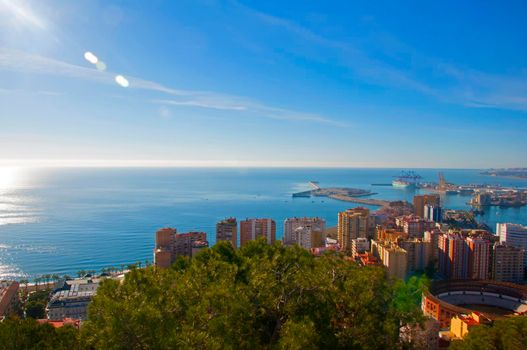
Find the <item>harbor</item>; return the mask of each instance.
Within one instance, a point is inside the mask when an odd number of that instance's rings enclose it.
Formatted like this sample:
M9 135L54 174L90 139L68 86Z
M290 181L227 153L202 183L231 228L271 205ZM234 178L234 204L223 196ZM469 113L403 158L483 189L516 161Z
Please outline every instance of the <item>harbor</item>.
M242 218L263 214L280 222L289 217L299 215L325 218L328 227L337 225L335 212L357 206L367 206L373 209L392 210L394 201L410 202L414 194L429 193L428 189L406 190L389 186L372 187L371 184L388 184L398 172L391 169L286 169L251 169L246 172L234 170L215 170L214 176L210 176L210 170L198 169L95 169L87 176L65 169L20 169L21 184L2 194L5 203L10 203L4 216L0 218L0 226L5 238L0 245L0 275L4 278L29 278L48 273L75 275L78 270L100 269L109 265L118 265L152 258L151 238L142 234L163 223L178 222L181 229L189 231L201 229L207 232L209 242L215 243L215 227L207 224L227 214ZM423 169L418 171L424 182L437 181L437 173L442 171L449 182L460 184L474 184L488 181L486 185L496 188L527 187L527 180L479 176L480 170L457 170ZM518 222L527 226L527 207L493 207L483 207L484 213L476 215L476 220L495 228L496 222ZM307 183L317 179L319 187L346 187L368 190L379 194L360 197L335 199L307 194L310 198L291 198L292 193L315 189ZM441 202L446 209L472 210L467 204L472 196L456 195L442 195ZM196 179L209 180L210 186L206 192L196 183ZM136 187L143 195L125 191L125 187ZM125 215L128 219L118 223L113 220L116 215ZM277 240L282 236L282 225L277 224ZM64 202L77 204L64 209L59 206ZM392 201L392 206L383 206L378 200ZM112 193L115 198L110 203L105 193ZM37 261L31 259L36 252L42 257ZM79 212L88 223L79 222ZM161 213L161 218L152 214L154 210ZM398 211L388 215L401 215ZM65 191L57 191L62 185ZM111 207L111 216L107 213ZM236 195L236 199L228 199Z
M465 184L459 185L447 181L443 172L438 172L438 182L422 182L423 177L413 171L402 171L399 175L393 176L392 183L378 182L369 184L374 187L393 187L394 189L411 190L422 190L443 195L452 196L456 195L463 196L471 196L472 198L467 204L478 210L482 207L498 206L502 208L515 207L521 207L527 205L527 188L506 187L498 184L491 185L487 184ZM337 200L365 205L378 206L382 207L390 205L390 201L381 199L363 198L377 194L371 191L363 189L343 187L337 187L321 188L318 181L309 181L310 190L293 193L291 197L326 197Z
M308 184L314 189L310 190L292 193L292 197L311 197L311 196L332 198L332 199L365 205L380 206L387 206L390 202L385 200L366 198L365 197L378 194L367 190L353 188L339 187L321 188L317 182L312 181Z

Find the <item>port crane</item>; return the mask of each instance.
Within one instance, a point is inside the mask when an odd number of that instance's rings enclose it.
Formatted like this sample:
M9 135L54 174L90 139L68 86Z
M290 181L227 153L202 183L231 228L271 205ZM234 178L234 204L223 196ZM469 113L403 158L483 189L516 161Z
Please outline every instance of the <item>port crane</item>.
M402 171L400 175L392 177L402 180L406 180L412 182L416 182L421 179L422 179L422 176L413 171Z

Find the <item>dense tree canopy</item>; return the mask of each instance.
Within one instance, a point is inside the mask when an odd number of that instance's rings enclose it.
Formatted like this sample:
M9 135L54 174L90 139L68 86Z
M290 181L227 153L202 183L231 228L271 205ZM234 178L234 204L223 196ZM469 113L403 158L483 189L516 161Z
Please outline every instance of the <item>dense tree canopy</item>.
M419 305L422 287L427 279L414 277L406 283L388 279L384 269L377 267L360 267L336 254L316 258L300 247L284 247L279 244L268 245L263 241L255 241L235 251L228 243L219 243L191 260L181 258L169 269L132 269L121 283L110 279L103 282L89 308L89 319L78 332L72 328L56 331L48 326L39 326L33 321L9 321L0 325L0 345L11 336L17 338L19 348L47 348L130 349L162 349L185 348L216 349L316 349L323 348L340 349L388 349L401 348L398 335L400 325L420 321Z
M0 323L0 349L4 350L14 350L25 349L30 350L35 349L42 350L57 350L66 349L71 350L80 348L78 331L70 326L57 329L47 324L41 325L32 319L23 320L17 319L7 319Z
M398 343L398 329L401 321L414 321L418 313L411 293L405 293L404 289L388 280L383 269L375 267L360 267L335 255L316 258L299 247L287 248L258 241L249 244L236 251L227 243L220 243L191 260L180 259L169 269L135 269L127 275L124 282L106 281L100 288L90 307L90 320L83 327L84 342L96 348L128 349L177 347L218 349L223 348L247 349L270 348L298 349L323 348L380 349L395 348Z
M45 317L45 311L46 305L48 301L51 290L40 290L29 294L25 308L26 316L36 319L40 319Z
M478 326L471 329L467 336L461 341L454 341L448 349L459 350L520 350L527 349L527 316L520 317L514 317L495 321L492 326Z

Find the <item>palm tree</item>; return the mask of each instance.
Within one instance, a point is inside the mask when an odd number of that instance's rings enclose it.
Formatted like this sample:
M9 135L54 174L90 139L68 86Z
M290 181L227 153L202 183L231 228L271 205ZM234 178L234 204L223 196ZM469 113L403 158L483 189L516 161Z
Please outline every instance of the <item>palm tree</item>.
M60 280L60 276L57 274L52 274L51 279L52 277L52 281L56 282Z
M50 274L44 274L46 275L42 275L42 279L44 280L46 287L47 290L51 276Z
M25 285L26 293L27 291L27 287L29 282L28 279L22 279L18 282L22 285Z
M21 279L19 282L20 284L25 286L24 288L23 301L24 299L24 303L26 299L28 294L28 286L29 280L27 279Z

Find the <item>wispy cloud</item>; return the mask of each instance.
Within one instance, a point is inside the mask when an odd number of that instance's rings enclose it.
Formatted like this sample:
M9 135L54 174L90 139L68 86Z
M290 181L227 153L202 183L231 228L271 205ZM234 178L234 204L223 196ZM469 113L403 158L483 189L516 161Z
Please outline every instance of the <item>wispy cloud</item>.
M72 78L80 79L109 84L114 84L114 80L111 74L72 64L62 61L46 57L17 50L5 49L0 49L0 69L4 70L20 72L62 76Z
M0 93L3 94L34 94L38 95L55 96L60 96L64 94L62 92L46 90L32 90L13 88L0 88Z
M384 57L372 57L363 46L353 42L329 38L315 32L293 21L261 12L238 3L237 6L266 25L282 29L311 45L318 46L327 50L306 50L306 55L311 59L318 60L320 55L326 55L328 50L337 53L338 63L351 71L354 76L368 83L386 87L410 89L426 95L434 97L441 101L479 108L494 108L527 111L527 76L526 72L520 72L516 75L499 75L448 64L439 58L427 56L400 42L395 38L390 37L385 40L368 40L369 45L382 45L386 47L375 47L376 51L383 52ZM382 58L391 58L386 60Z
M181 106L230 111L249 114L272 119L320 123L340 127L348 127L349 124L338 121L319 115L275 107L244 97L214 92L179 89L172 88L156 82L134 77L126 76L130 84L129 88L145 90L162 93L171 97L151 100L151 102L167 106ZM0 70L7 70L28 73L52 75L84 80L97 83L115 85L114 79L115 75L107 71L101 71L76 65L55 59L16 50L0 49Z
M152 100L152 102L164 105L186 106L243 112L244 111L249 112L253 116L279 120L320 123L340 127L348 127L352 126L348 123L338 121L314 114L304 113L292 110L278 108L256 103L250 100L242 101L238 99L234 101L225 100L219 101L213 96L200 96L194 100L184 100L184 101L165 99L157 100Z

